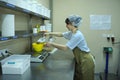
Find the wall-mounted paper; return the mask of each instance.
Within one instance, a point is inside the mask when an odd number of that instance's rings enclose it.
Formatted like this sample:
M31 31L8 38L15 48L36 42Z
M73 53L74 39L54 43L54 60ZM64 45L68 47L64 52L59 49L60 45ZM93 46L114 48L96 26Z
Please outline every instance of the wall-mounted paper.
M2 33L2 37L15 36L15 15L9 14L2 14L1 17L1 25Z
M111 29L111 15L90 15L90 28L93 30L107 30Z

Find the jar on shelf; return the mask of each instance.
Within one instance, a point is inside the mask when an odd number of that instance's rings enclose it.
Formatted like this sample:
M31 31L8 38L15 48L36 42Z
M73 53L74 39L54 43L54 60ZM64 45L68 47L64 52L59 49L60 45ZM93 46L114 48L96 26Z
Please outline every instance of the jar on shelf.
M35 26L33 29L33 33L37 33L37 28Z
M40 25L38 24L36 25L37 31L38 34L40 31Z

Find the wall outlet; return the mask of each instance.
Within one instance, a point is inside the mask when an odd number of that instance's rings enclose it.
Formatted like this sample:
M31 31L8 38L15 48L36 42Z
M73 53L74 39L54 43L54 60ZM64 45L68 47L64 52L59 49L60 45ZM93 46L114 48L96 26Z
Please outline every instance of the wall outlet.
M4 49L0 50L0 57L4 57L8 55L8 49Z

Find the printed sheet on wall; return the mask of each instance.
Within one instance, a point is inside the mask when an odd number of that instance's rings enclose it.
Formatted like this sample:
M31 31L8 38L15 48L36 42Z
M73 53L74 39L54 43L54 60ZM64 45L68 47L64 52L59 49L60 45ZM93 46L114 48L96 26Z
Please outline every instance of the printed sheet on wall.
M110 30L111 28L111 15L90 15L90 29L93 30Z

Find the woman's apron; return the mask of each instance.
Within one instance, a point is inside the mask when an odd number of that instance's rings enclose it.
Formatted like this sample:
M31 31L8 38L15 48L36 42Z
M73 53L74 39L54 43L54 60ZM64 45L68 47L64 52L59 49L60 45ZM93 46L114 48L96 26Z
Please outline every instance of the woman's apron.
M94 69L95 65L94 67L94 62L92 57L91 54L80 50L80 49L76 47L77 48L73 49L73 51L75 58L75 69L74 76L74 80L94 80Z

